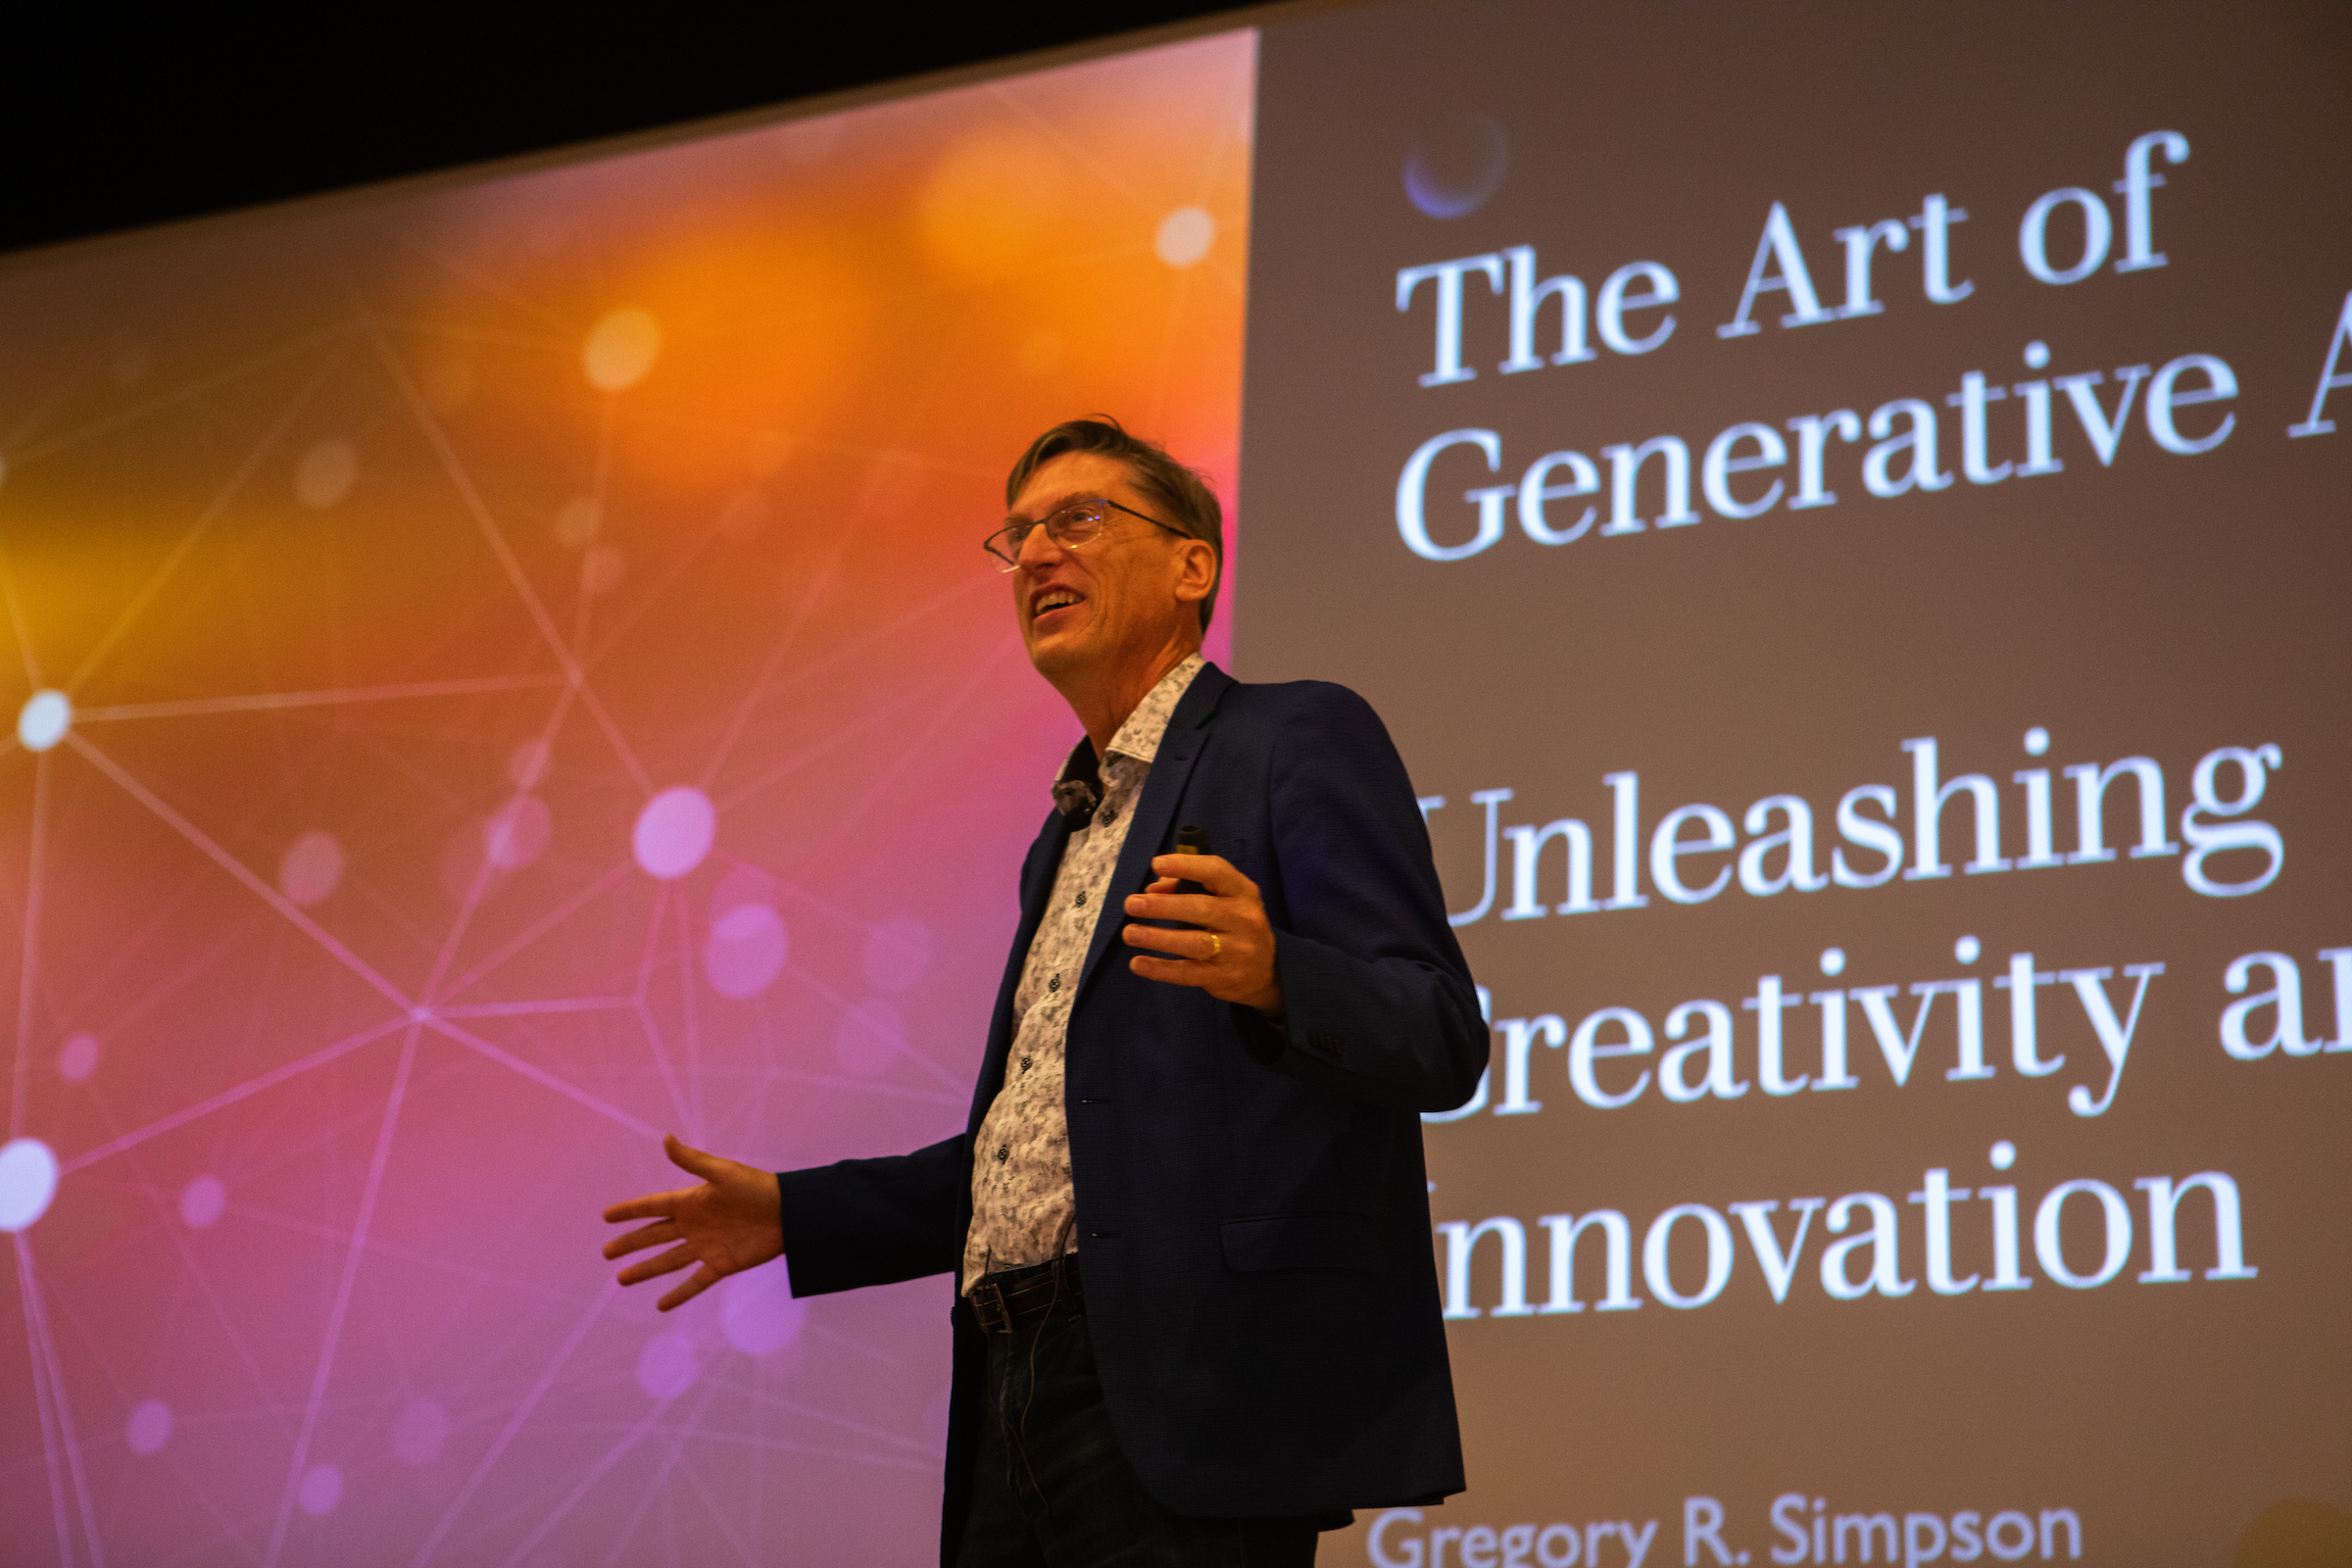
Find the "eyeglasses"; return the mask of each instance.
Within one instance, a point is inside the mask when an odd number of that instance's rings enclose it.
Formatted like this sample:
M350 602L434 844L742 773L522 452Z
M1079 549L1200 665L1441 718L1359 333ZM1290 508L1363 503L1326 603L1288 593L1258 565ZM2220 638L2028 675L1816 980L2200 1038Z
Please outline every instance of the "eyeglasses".
M1009 572L1018 568L1021 550L1033 529L1043 527L1051 541L1064 550L1075 550L1098 538L1112 519L1109 514L1113 511L1141 519L1180 537L1192 537L1184 531L1106 498L1076 501L1055 511L1041 522L1019 521L1008 523L985 540L982 547L1000 563L1000 570Z

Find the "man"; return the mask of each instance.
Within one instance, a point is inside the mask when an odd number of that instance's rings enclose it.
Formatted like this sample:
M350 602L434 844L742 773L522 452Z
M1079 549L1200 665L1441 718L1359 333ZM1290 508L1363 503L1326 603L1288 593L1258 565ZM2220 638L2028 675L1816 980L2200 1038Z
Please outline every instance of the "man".
M670 1157L703 1185L613 1205L606 1219L654 1221L608 1244L607 1257L664 1247L618 1276L627 1285L697 1265L660 1303L666 1311L729 1274L783 1255L797 1296L954 1272L959 1284L941 1561L960 1565L1303 1564L1351 1508L1438 1499L1464 1484L1434 1265L1418 1112L1459 1105L1484 1070L1489 1039L1445 908L1411 785L1376 714L1354 694L1328 684L1242 685L1200 656L1223 559L1218 503L1195 473L1107 420L1079 420L1044 434L1011 469L1006 525L987 543L1007 572L1027 652L1085 726L1020 877L1020 916L965 1133L910 1154L773 1175L667 1141ZM1188 824L1207 831L1211 854L1169 853Z

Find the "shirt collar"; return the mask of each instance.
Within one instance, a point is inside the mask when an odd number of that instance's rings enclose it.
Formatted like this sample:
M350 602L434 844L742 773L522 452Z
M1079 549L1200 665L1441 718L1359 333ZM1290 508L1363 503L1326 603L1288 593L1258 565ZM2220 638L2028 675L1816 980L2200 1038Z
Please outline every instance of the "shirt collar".
M1109 755L1125 757L1148 764L1152 761L1173 710L1207 662L1197 652L1169 670L1125 719L1108 746ZM1058 774L1056 782L1068 781L1090 771L1084 767L1084 755L1091 750L1083 738Z
M1149 764L1152 760L1171 715L1192 682L1205 665L1204 658L1199 653L1190 656L1164 675L1114 734L1109 747L1110 754L1128 757Z

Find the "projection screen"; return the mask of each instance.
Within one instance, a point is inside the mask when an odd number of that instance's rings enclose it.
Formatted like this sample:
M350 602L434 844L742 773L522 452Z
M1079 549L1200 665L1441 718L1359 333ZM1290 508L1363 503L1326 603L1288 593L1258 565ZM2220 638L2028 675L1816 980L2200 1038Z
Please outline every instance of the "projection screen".
M1247 680L1337 679L1371 699L1403 751L1494 1037L1485 1082L1423 1128L1470 1491L1439 1506L1371 1497L1317 1560L1403 1568L1990 1562L2295 1565L2352 1553L2352 21L2340 6L1394 3L1253 12L1253 26L823 112L799 112L24 256L0 265L0 890L12 1052L0 1204L14 1285L0 1307L0 1537L10 1563L922 1563L936 1555L949 1282L797 1301L770 1268L664 1317L599 1259L604 1202L667 1183L661 1133L778 1168L909 1149L961 1129L1026 848L1077 725L1027 663L980 541L1021 445L1055 419L1108 411L1204 468L1228 503L1231 573L1208 653Z

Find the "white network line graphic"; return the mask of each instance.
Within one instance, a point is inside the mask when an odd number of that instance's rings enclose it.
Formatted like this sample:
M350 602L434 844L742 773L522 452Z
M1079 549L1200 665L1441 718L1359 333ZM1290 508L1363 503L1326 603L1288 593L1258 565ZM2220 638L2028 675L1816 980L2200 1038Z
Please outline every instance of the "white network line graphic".
M516 1290L512 1277L379 1233L415 1126L460 1086L480 1095L469 1061L627 1140L656 1143L663 1130L598 1089L637 1081L696 1142L710 1134L712 1100L740 1120L742 1090L713 1076L698 976L696 912L646 826L664 787L599 682L631 628L682 585L716 532L707 528L635 608L591 643L593 595L583 586L569 629L514 546L509 507L476 470L395 340L410 324L366 309L102 415L41 434L97 371L63 380L9 438L9 480L295 368L295 384L55 688L70 714L58 734L0 746L29 785L8 1136L30 1137L34 1048L74 1008L50 976L48 895L104 787L248 902L252 911L169 974L134 975L88 1049L110 1049L176 996L196 997L228 954L263 951L289 987L339 974L361 993L335 996L338 1020L279 1061L234 1060L239 1073L177 1105L117 1124L111 1099L89 1102L112 1130L54 1161L56 1182L140 1197L250 1391L249 1404L211 1417L272 1422L285 1465L271 1501L256 1513L215 1498L174 1449L183 1491L207 1509L215 1529L177 1532L175 1561L299 1561L298 1520L333 1511L346 1484L325 1428L352 1407L385 1413L397 1394L336 1398L338 1369L372 1323L371 1267L439 1265L474 1293ZM373 384L426 452L534 653L524 668L404 680L364 680L75 705L170 606L327 395ZM391 956L337 930L237 846L256 831L170 781L176 749L145 738L216 723L319 721L323 729L271 732L280 745L375 747L361 714L452 712L452 704L531 704L530 745L545 757L575 709L644 809L633 851L566 871L567 885L509 931L481 925L506 871L500 850L539 780L516 774L489 825L415 979ZM616 1433L561 1409L586 1349L612 1327L620 1294L604 1268L584 1290L540 1288L540 1307L578 1305L555 1333L515 1331L502 1353L529 1360L477 1390L484 1442L404 1556L411 1568L451 1560L533 1561L595 1502L633 1453L658 1451L624 1515L609 1520L612 1561L624 1561L657 1512L690 1499L737 1561L760 1563L769 1548L688 1456L697 1444L741 1445L757 1455L806 1455L903 1472L927 1487L937 1449L895 1426L767 1391L757 1376L695 1375L652 1398ZM791 863L813 867L891 828L891 792L923 777L984 693L1023 678L1011 636L933 678L883 686L823 735L765 736L760 716L856 674L870 658L999 588L975 572L858 633L811 645L853 544L844 531L787 609L680 786L720 820L879 747L890 749L847 804L792 847ZM252 1331L199 1258L191 1234L233 1209L208 1175L173 1200L145 1173L161 1140L208 1127L226 1152L226 1111L318 1083L350 1093L347 1069L366 1060L389 1067L368 1105L341 1104L305 1154L278 1150L279 1168L365 1143L349 1213L312 1220L256 1206L254 1216L337 1252L312 1343ZM57 1560L104 1565L110 1521L84 1456L101 1450L77 1419L55 1328L60 1275L41 1264L38 1224L12 1237ZM813 1071L768 1055L756 1067L760 1086L791 1085L958 1121L969 1090L968 1074L902 1041L888 1059L894 1073ZM626 978L564 995L529 971L621 915L644 872L655 871ZM594 1433L606 1441L559 1495L501 1497L492 1482L536 1435ZM531 349L566 353L586 330L505 281L404 236L404 244L552 327ZM991 95L1134 210L1148 200L1006 85ZM22 547L0 556L0 585L26 689L51 692L21 597ZM779 973L829 1016L852 1017L861 1004L841 975L779 956ZM782 866L774 896L829 929L867 924ZM597 410L591 495L604 504L621 403L608 395ZM1186 280L1178 276L1158 330L1157 396L1181 351ZM579 1074L543 1060L541 1025L598 1030L572 1052ZM166 1409L143 1438L133 1410L132 1451L152 1453L200 1421ZM721 1395L762 1418L758 1433L710 1426ZM176 899L123 942L123 966L175 916ZM130 1400L143 1374L128 1365L110 1374ZM1217 136L1201 190L1238 138ZM593 1048L631 1064L586 1074ZM304 1362L298 1389L276 1383L290 1354ZM716 866L707 830L691 863ZM888 1364L880 1345L834 1342ZM857 457L895 462L898 449L878 446ZM583 1209L618 1194L564 1196ZM149 1355L182 1334L175 1316ZM764 750L730 772L756 735ZM497 994L509 974L526 993Z

